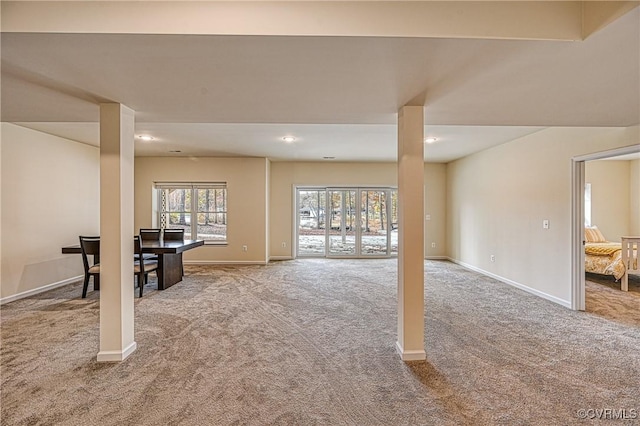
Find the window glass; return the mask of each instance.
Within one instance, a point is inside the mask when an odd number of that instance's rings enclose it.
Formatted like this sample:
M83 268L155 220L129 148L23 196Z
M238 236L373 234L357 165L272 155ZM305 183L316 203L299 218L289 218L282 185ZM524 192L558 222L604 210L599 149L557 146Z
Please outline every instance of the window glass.
M584 204L585 226L591 226L592 222L591 213L591 184L586 182L585 187Z
M210 243L227 242L227 192L226 183L182 183L178 184L162 183L156 183L156 187L159 191L159 222L162 229L184 229L186 239L200 239Z
M206 241L225 241L227 232L226 188L194 188L197 204L197 232L196 230L197 239L203 239Z

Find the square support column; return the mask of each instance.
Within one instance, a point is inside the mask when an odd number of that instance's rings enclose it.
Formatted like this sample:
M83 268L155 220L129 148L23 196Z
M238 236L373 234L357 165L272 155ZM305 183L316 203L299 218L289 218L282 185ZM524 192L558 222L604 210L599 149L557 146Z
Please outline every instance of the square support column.
M100 275L100 349L96 360L109 362L122 361L136 349L134 338L134 283L133 254L134 176L134 111L118 103L106 103L100 105L100 259L101 270Z
M427 359L424 347L424 106L404 106L399 110L398 117L398 294L398 336L397 349L403 361L422 360Z

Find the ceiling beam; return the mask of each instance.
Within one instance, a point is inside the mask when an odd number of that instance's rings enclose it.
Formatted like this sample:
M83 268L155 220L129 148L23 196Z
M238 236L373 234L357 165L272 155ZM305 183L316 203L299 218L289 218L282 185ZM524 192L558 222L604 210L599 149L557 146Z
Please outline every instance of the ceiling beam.
M583 6L581 1L345 1L143 1L1 1L1 32L143 34L165 34L314 36L418 37L550 40L580 40L583 36ZM596 27L604 21L590 18L598 14L588 12L590 27Z
M617 19L640 5L640 1L585 1L583 4L583 39L603 28Z

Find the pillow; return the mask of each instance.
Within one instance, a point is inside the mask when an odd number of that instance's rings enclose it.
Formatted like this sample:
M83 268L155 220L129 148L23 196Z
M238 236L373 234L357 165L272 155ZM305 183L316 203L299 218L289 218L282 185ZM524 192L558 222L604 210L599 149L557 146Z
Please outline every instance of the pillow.
M607 242L607 241L601 232L597 227L598 226L593 226L591 227L586 227L585 230L585 241L589 243L600 243Z

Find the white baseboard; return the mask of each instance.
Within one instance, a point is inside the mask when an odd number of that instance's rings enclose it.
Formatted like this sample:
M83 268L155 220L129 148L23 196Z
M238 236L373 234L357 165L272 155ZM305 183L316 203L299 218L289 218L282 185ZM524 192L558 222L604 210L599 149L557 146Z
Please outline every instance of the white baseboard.
M136 350L137 344L134 340L128 347L121 351L100 351L97 355L97 362L118 362L122 361L128 357L132 353Z
M400 342L396 342L396 349L398 353L403 361L415 361L426 360L426 352L423 350L417 350L407 351L403 350L402 346L401 346Z
M80 275L75 277L70 278L43 286L38 288L26 291L10 296L0 299L0 305L24 298L47 291L75 282L82 279L84 275Z
M237 261L223 260L219 261L213 260L192 260L182 262L186 265L264 265L268 263L265 261Z
M424 259L427 260L448 260L450 259L446 256L425 256Z
M295 259L291 256L270 256L269 260L272 261L279 261L288 260L292 260Z
M456 259L448 258L448 260L465 268L492 278L540 297L563 306L571 309L571 302L548 294L536 289L527 286L484 270L457 260Z

